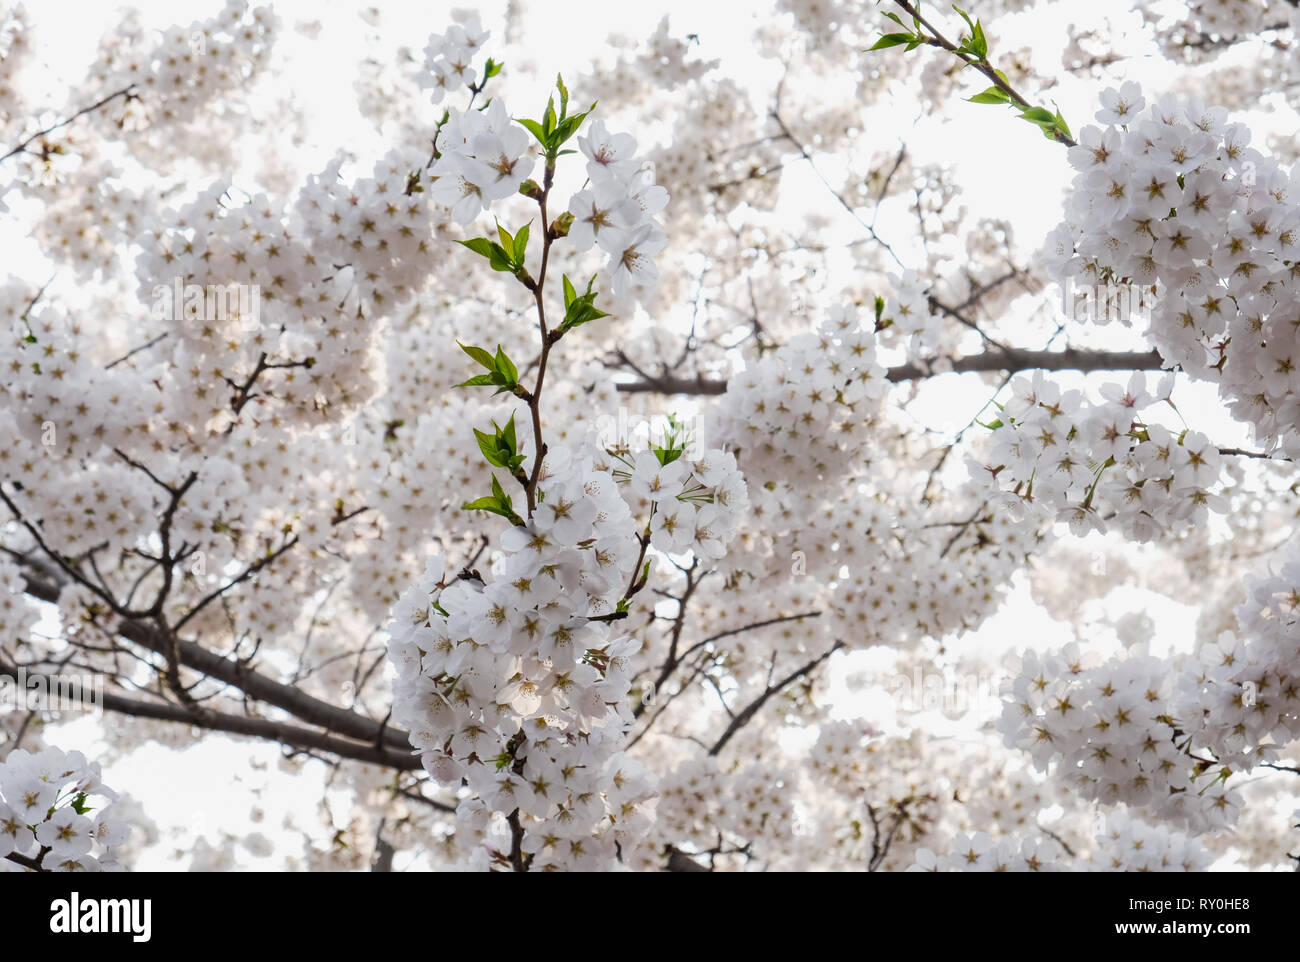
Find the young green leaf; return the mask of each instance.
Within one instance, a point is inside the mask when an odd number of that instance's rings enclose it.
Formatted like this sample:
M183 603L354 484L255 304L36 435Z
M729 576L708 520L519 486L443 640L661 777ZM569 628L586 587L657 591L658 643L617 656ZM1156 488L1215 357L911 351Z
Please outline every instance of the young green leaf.
M511 453L515 452L517 445L515 427L514 414L512 413L506 424L505 428L499 431L505 443L504 448Z
M488 463L500 467L506 467L508 456L501 451L495 435L488 434L477 429L473 429L481 451Z
M909 44L915 40L913 34L903 33L891 33L882 35L868 50L873 51L887 48L903 44ZM914 49L913 46L908 49Z
M515 238L512 247L513 259L516 264L523 266L529 235L530 226L527 224L520 228Z
M1000 88L995 86L991 86L986 90L970 98L968 98L969 102L980 104L1002 104L1009 103L1010 97L1007 93Z
M1033 123L1038 124L1046 123L1050 125L1054 125L1056 119L1052 112L1042 107L1031 107L1020 114L1021 118Z
M502 377L504 382L511 390L517 384L518 380L517 368L504 352L499 344L494 361L494 368Z
M569 98L569 93L562 79L562 75L557 73L556 83L556 87L560 94L561 98L561 107L560 116L564 118L567 114L567 109Z
M520 118L515 118L517 122L531 133L539 143L545 146L547 141L547 135L542 125L533 120Z
M492 371L497 369L497 364L491 353L479 347L466 345L460 342L457 342L463 351L487 370Z
M473 239L457 241L462 245L484 257L491 257L494 245L487 238L473 238Z

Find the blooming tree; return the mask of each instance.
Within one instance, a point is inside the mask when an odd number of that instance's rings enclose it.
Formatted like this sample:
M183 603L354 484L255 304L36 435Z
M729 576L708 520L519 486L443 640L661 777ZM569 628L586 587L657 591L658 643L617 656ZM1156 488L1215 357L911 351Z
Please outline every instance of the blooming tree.
M594 51L530 41L530 5L443 11L421 49L368 10L350 39L361 137L343 137L282 92L299 80L279 49L320 35L323 26L231 0L209 16L161 30L130 15L104 36L82 80L51 95L43 51L58 49L20 5L0 11L0 196L16 256L0 292L0 680L13 692L83 676L102 758L58 748L71 713L36 704L0 712L0 867L17 871L120 869L160 841L153 801L116 795L99 781L142 745L276 745L285 770L323 797L320 826L188 845L188 868L232 867L240 848L289 868L1022 870L1290 868L1300 855L1300 557L1295 548L1300 420L1300 175L1294 138L1267 143L1267 129L1295 129L1298 9L1290 2L973 3L970 10L907 2L784 0L753 13L752 67L737 71L674 19L647 36ZM1015 218L968 210L960 161L983 154L987 187L1060 214L1048 237L1016 235ZM1162 88L1129 79L1139 55L1161 57ZM959 712L946 696L959 679L981 682ZM1188 613L1186 630L1169 628L1151 598ZM958 144L948 124L979 123L982 137ZM926 130L947 138L937 158L926 158ZM1016 162L1044 183L1013 183Z

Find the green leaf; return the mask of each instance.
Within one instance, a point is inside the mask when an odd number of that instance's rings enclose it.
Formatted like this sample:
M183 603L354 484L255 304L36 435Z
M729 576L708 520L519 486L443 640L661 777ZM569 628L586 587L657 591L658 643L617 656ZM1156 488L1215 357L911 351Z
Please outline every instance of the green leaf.
M874 51L912 42L914 41L913 35L906 33L889 33L882 36L872 47L868 48L869 51ZM913 44L909 49L915 49Z
M462 505L462 510L480 510L506 517L510 517L513 513L508 509L502 508L495 498L487 497L482 497L473 501L467 502Z
M494 362L494 369L501 374L505 382L512 389L518 381L518 375L517 368L504 352L499 344Z
M492 495L488 497L482 497L462 504L462 510L479 510L498 515L507 519L513 524L520 525L524 523L523 519L514 511L512 501L504 491L494 473L491 480Z
M457 387L480 386L489 386L498 383L493 374L485 374L481 375L477 375L457 385Z
M1050 125L1054 125L1056 119L1052 112L1042 107L1032 107L1019 114L1021 118L1036 124L1041 124L1046 123Z
M541 124L533 120L516 118L516 121L533 135L538 142L545 146L547 142L547 136Z
M493 497L507 508L512 506L511 500L505 493L495 475L493 475L491 481L491 485Z
M474 238L469 240L462 240L457 242L482 256L490 258L492 253L493 245L487 238Z
M1010 99L1009 95L999 87L992 86L984 91L970 98L968 98L969 102L980 104L1000 104L1009 103Z
M1073 139L1068 125L1058 109L1055 116L1055 129L1063 134L1067 137Z
M488 463L500 467L505 467L507 462L507 455L500 450L496 436L488 434L477 429L473 429L481 451Z
M492 355L487 351L482 348L473 346L466 345L460 342L457 342L463 351L485 368L490 371L497 370L496 363Z
M498 231L498 235L501 241L503 252L511 252L514 248L514 237L504 228L498 222L497 227Z
M571 138L575 132L576 133L584 119L589 115L589 111L573 116L562 121L556 128L554 139L555 146L562 144Z
M517 446L515 426L514 414L512 413L504 429L500 432L505 442L505 446L507 450L513 453L517 450Z
M512 249L513 253L513 258L516 264L522 266L528 243L530 226L527 224L520 228L515 238Z
M569 98L569 93L562 80L562 75L557 73L556 83L556 87L560 94L561 98L561 108L560 115L562 118L566 116Z
M578 326L609 315L595 307L595 302L599 292L591 290L595 279L594 274L584 294L578 295L566 277L562 278L566 285L565 292L566 308L565 317L558 329L560 333L564 333Z

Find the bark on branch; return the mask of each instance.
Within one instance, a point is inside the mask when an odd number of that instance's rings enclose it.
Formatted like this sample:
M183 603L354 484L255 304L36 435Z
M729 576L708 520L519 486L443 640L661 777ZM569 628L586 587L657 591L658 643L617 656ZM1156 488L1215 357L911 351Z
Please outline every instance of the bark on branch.
M1085 372L1104 371L1161 370L1165 364L1157 352L1131 352L1067 349L1062 351L1009 349L1005 350L992 350L948 360L939 359L931 364L909 363L887 369L886 378L893 382L925 379L944 373L996 372L1003 371L1011 373L1032 370L1073 370ZM727 380L720 378L662 376L657 378L647 377L617 385L619 391L626 393L647 393L697 395L720 395L726 391Z

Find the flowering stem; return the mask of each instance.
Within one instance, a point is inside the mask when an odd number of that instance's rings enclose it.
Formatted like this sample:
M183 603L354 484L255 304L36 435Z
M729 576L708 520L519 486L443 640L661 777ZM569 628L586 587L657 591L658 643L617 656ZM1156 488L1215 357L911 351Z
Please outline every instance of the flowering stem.
M992 65L985 56L978 56L960 48L945 37L921 15L918 8L907 0L895 0L895 3L929 31L930 36L925 39L926 44L942 48L960 59L966 64L972 66L987 78L998 89L1007 94L1013 105L1023 110L1029 110L1032 106ZM1076 141L1062 130L1054 129L1051 137L1064 145L1072 147L1077 145Z
M125 97L128 101L139 98L133 83L106 96L100 100L86 107L79 110L63 120L41 130L32 135L0 157L0 163L17 154L27 152L27 148L35 141L57 130L70 124L79 118L95 111L107 105L120 97ZM45 159L46 152L43 147L41 154Z
M559 341L559 336L553 337L548 329L545 310L544 289L551 246L554 240L547 218L547 203L554 176L554 158L548 156L541 195L537 198L543 227L543 241L541 261L537 279L524 281L534 295L541 343L536 382L532 391L527 393L527 402L530 412L536 453L532 470L524 484L529 518L534 513L536 506L536 490L547 449L543 440L540 416L540 401L550 350L553 344Z

